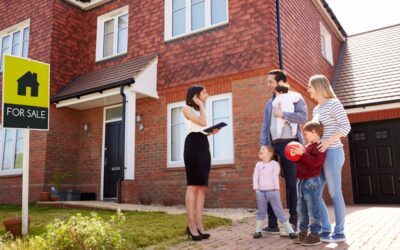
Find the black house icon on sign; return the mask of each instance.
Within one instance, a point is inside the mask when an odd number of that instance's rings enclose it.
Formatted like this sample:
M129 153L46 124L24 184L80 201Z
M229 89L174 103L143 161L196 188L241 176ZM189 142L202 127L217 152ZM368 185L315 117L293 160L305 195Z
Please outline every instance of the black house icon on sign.
M36 97L38 96L38 92L39 84L37 80L37 75L36 73L32 73L29 71L22 76L22 77L17 80L18 82L18 95L26 96L26 91L27 87L30 87L31 89L31 96Z

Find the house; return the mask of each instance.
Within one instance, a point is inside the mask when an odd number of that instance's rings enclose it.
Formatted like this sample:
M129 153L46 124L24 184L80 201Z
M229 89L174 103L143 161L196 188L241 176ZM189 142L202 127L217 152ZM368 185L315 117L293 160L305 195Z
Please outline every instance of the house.
M347 36L327 4L321 0L277 1L206 0L190 1L181 0L147 1L97 0L90 1L56 0L51 2L40 0L21 3L0 3L0 19L5 21L0 24L0 52L27 57L51 64L51 87L50 132L31 131L30 148L36 152L30 160L30 201L37 200L41 191L48 190L54 173L71 173L62 182L62 187L77 189L85 193L96 193L98 201L119 198L121 202L135 203L146 200L155 203L171 202L183 205L186 182L182 156L183 144L186 133L181 112L188 86L195 84L205 85L210 95L207 105L208 119L214 123L225 121L228 125L218 135L210 138L212 165L206 207L255 207L255 200L251 186L253 169L257 159L259 136L264 105L269 96L266 92L266 72L281 66L287 71L292 88L304 95L310 112L315 104L306 91L308 79L312 74L321 73L333 79ZM16 156L22 153L20 130L2 130L0 134L0 151L6 152L6 138L12 138L12 152L8 161L4 153L0 170L0 203L19 203L21 199L21 165ZM349 164L344 167L343 185L346 202L353 203L351 170Z
M37 80L37 74L35 73L31 74L33 73L29 71L22 76L22 77L17 80L18 84L18 95L22 95L25 96L26 94L26 89L29 87L31 91L30 94L32 97L36 97L38 96L38 92L39 84Z

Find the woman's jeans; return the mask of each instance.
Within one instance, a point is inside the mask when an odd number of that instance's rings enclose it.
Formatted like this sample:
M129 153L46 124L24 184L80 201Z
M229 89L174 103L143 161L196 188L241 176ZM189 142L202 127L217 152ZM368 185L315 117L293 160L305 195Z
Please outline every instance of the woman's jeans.
M327 149L326 154L326 159L322 170L320 176L322 186L321 191L320 198L320 209L322 225L322 232L331 232L331 226L327 208L323 200L322 195L325 184L326 183L328 187L329 194L332 200L334 209L335 217L335 223L334 234L344 234L345 214L345 205L342 192L341 176L341 172L344 162L344 154L343 147L339 148Z
M321 185L320 176L317 176L306 179L298 179L297 185L298 193L298 199L297 210L299 218L299 228L301 232L307 232L309 226L311 233L319 234L321 228L320 205Z

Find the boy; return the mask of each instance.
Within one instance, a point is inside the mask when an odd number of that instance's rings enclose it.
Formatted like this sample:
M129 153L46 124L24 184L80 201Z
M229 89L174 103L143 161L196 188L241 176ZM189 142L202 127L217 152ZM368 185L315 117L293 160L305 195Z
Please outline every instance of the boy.
M296 162L298 182L297 180L298 199L297 210L299 216L300 223L299 226L300 232L294 242L294 243L306 246L311 246L321 244L319 233L321 229L320 207L321 183L319 176L325 160L326 154L321 152L317 149L318 143L323 134L323 127L321 123L314 121L310 121L305 124L303 130L305 139L307 144L305 149L296 148L292 149L293 153L301 156L299 160ZM308 229L310 229L310 234L308 234Z

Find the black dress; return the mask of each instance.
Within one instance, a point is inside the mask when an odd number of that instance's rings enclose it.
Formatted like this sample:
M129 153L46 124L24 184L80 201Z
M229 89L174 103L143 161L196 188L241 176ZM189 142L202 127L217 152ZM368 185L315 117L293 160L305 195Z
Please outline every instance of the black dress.
M186 172L187 181L187 185L196 186L208 186L208 181L210 169L211 161L211 157L209 147L209 143L206 135L200 132L190 132L187 136L185 140L184 151L184 160Z

